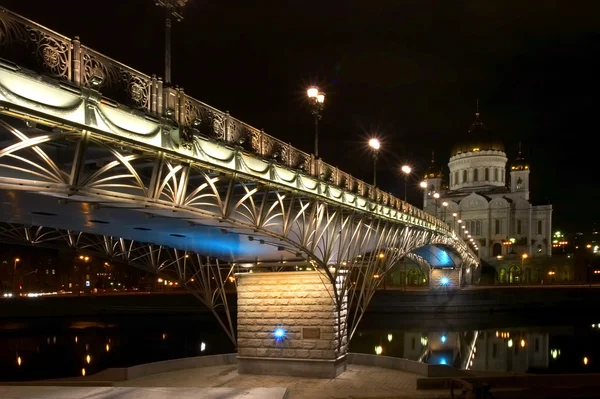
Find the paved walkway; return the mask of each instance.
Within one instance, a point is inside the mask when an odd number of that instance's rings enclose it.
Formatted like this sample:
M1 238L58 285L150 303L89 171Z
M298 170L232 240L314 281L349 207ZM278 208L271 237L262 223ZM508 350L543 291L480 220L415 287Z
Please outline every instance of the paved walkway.
M449 390L436 390L416 391L416 379L420 376L413 374L380 368L356 365L348 365L348 370L335 379L314 379L295 377L244 375L238 375L236 365L210 367L190 369L151 375L137 379L117 383L116 385L131 387L222 387L247 389L263 387L265 388L284 387L289 389L287 399L349 399L384 398L388 399L405 398L449 398Z
M285 388L263 388L247 389L225 388L152 388L120 387L68 387L46 386L12 386L8 387L0 387L0 398L5 399L115 399L241 399L285 399Z

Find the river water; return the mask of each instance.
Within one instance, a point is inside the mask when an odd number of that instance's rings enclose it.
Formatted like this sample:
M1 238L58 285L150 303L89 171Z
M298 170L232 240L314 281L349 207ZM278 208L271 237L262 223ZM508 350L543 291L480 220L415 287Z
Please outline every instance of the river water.
M577 319L558 321L556 316L548 315L542 318L489 315L482 319L459 319L451 317L420 319L412 315L379 315L367 314L351 342L350 351L383 356L393 356L475 370L530 372L541 373L587 373L600 371L600 314L597 321L588 316ZM145 363L184 357L230 353L234 351L233 346L211 315L182 314L173 316L157 315L130 316L107 319L40 319L0 323L0 381L21 381L89 375L110 367L125 367Z

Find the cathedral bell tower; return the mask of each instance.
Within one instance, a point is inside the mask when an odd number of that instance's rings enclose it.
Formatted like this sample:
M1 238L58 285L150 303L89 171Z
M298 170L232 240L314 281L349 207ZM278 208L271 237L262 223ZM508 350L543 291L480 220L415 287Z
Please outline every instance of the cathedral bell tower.
M424 208L429 202L434 200L434 193L440 193L441 196L442 176L443 178L442 169L436 164L435 160L434 151L432 151L432 155L431 162L425 173L423 184L424 200Z
M529 201L529 179L530 169L522 154L521 142L519 146L518 154L514 162L511 163L511 169L510 173L511 179L511 187L510 185L511 192L518 192L523 193L523 198Z

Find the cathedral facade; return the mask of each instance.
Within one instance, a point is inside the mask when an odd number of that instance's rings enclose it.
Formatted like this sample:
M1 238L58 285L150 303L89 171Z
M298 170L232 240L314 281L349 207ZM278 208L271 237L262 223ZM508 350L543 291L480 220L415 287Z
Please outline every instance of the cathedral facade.
M475 121L469 130L470 136L483 138L457 145L452 150L448 165L449 173L446 186L442 169L437 166L433 157L424 177L424 210L429 213L443 220L456 231L466 241L473 240L477 247L479 256L483 259L501 259L504 255L517 254L524 258L539 256L551 256L552 205L533 205L530 201L529 181L530 167L522 155L520 148L516 159L509 163L503 143L484 139L490 136L480 120L480 116L477 112Z

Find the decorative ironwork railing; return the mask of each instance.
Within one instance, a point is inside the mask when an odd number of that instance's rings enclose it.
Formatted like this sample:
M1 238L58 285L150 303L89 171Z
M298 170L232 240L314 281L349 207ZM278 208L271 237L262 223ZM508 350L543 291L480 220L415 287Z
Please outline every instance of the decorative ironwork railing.
M110 101L149 113L174 119L188 136L196 134L207 136L215 140L241 147L245 150L293 169L302 171L323 181L369 199L377 204L391 207L432 224L440 231L451 232L450 227L440 220L411 205L328 164L319 159L233 117L229 113L218 110L186 94L183 88L164 87L161 78L144 74L81 44L78 37L70 39L19 15L0 7L0 57L27 69L46 74L54 78L71 82L75 85L97 90Z

